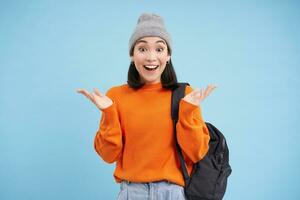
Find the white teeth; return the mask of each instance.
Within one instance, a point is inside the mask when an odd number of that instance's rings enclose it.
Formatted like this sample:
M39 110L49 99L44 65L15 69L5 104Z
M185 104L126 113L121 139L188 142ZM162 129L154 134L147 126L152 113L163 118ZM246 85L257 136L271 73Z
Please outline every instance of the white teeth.
M158 66L144 66L151 69L157 68L156 67Z

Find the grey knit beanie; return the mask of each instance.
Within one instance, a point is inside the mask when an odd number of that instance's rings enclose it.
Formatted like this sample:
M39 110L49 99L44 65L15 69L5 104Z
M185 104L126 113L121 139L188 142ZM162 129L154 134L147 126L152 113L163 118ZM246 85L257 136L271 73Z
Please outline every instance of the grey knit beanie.
M145 13L140 16L138 20L137 25L129 41L129 53L131 52L134 45L135 45L136 41L143 37L150 36L156 36L161 38L165 40L169 48L170 53L171 55L172 47L172 43L170 34L167 32L164 23L163 19L159 15L151 13Z

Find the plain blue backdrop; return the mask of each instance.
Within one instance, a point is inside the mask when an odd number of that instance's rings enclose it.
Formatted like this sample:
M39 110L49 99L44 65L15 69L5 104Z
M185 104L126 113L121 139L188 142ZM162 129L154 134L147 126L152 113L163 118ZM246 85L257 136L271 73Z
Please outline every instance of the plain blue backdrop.
M144 12L152 12L160 14L165 20L167 28L172 36L174 44L172 58L179 81L187 81L195 88L201 88L210 83L215 83L219 86L201 105L205 120L213 123L225 134L230 150L230 160L233 172L229 179L225 200L300 200L299 184L300 172L300 124L300 89L300 5L299 1L260 0L252 1L235 0L219 1L145 1L141 0L121 1L55 1L35 0L30 1L0 0L0 189L0 200L83 200L115 199L119 190L119 185L115 183L113 178L114 164L107 164L95 153L93 145L94 137L99 125L101 114L89 101L75 91L78 87L92 90L95 86L105 93L112 86L125 83L129 64L128 41L140 14Z

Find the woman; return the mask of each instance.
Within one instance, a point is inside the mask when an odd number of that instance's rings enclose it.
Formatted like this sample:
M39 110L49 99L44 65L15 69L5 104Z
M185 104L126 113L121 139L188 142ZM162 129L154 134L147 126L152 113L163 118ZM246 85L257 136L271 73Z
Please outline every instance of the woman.
M144 13L140 16L136 27L129 41L129 54L132 61L129 68L127 84L111 88L105 96L97 88L92 93L81 88L77 91L90 99L102 112L102 116L99 129L95 137L95 149L105 162L111 163L116 162L114 177L117 182L122 184L118 199L134 200L155 199L160 200L173 199L185 199L183 187L184 183L176 150L171 117L171 90L177 87L177 78L171 60L172 47L171 38L166 29L162 18L155 14ZM190 173L194 163L202 159L208 150L209 134L202 117L199 103L205 99L216 86L209 84L206 89L194 90L188 86L186 90L186 96L180 101L179 110L179 120L177 126L177 136L185 158L186 164Z

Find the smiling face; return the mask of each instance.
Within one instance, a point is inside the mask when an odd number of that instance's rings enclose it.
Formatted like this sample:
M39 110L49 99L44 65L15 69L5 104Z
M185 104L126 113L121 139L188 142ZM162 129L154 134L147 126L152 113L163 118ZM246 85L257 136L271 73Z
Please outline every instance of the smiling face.
M137 41L134 47L133 52L133 56L131 56L131 59L134 63L137 70L138 71L142 81L146 84L152 84L161 82L161 75L164 70L166 66L166 62L170 60L170 56L168 53L168 49L167 45L165 41L159 37L143 37Z

